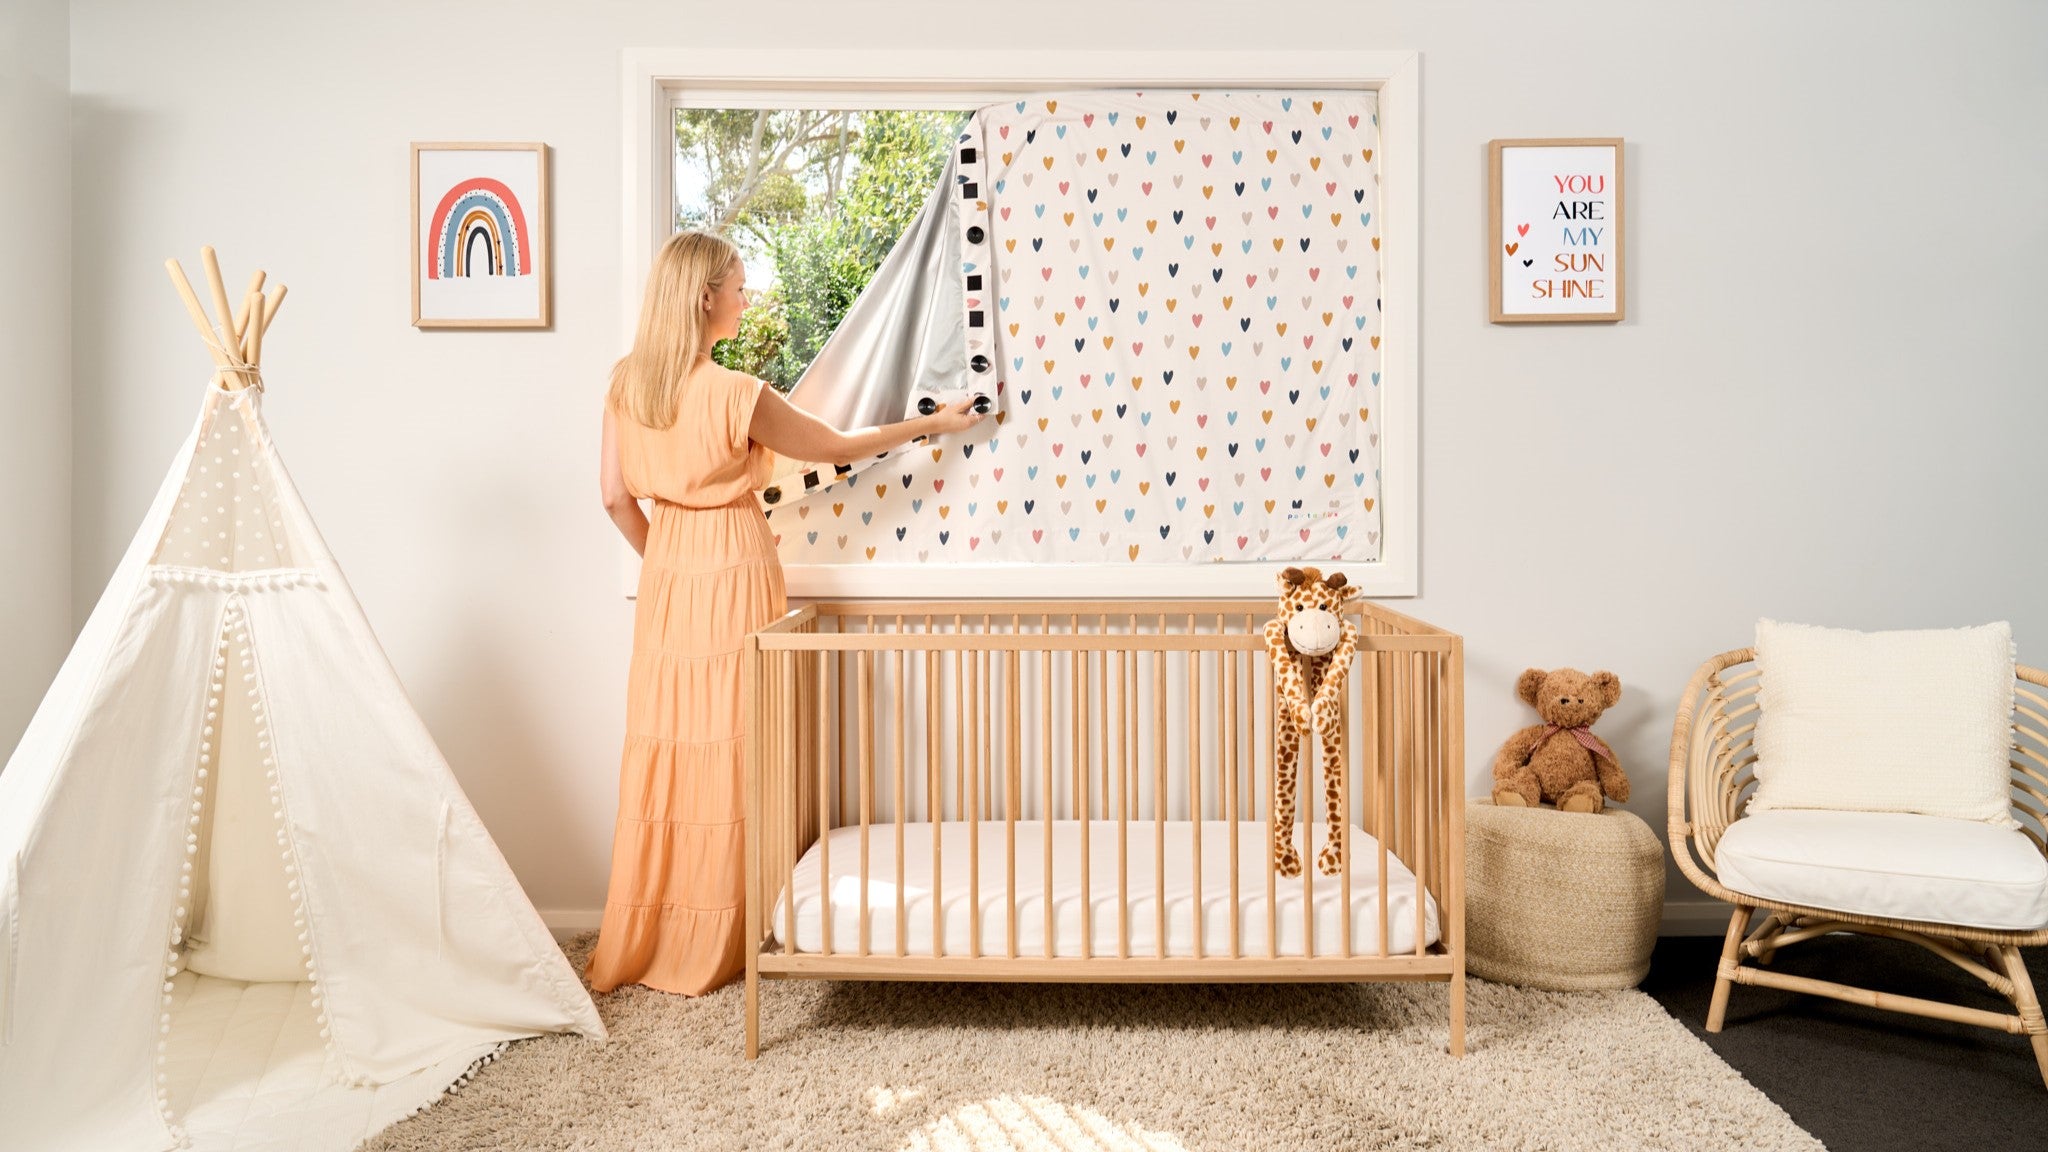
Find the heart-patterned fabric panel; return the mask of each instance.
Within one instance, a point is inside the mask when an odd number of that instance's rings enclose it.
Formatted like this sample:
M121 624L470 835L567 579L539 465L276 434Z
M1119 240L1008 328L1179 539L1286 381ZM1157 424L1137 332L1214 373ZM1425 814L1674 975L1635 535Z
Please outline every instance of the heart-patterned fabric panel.
M1381 333L1376 100L1371 93L1079 92L987 106L968 125L986 186L971 218L987 221L987 242L962 255L968 308L989 314L1002 419L879 464L768 513L784 563L1163 563L1378 559Z

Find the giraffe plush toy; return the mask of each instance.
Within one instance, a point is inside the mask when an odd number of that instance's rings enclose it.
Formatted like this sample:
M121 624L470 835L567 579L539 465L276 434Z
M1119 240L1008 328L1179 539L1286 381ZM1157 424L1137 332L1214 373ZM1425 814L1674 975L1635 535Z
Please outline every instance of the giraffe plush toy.
M1324 875L1335 875L1344 865L1344 769L1339 729L1343 708L1343 687L1358 641L1358 626L1341 618L1343 602L1358 593L1340 572L1324 577L1318 569L1289 567L1279 575L1280 612L1265 625L1264 634L1279 698L1277 727L1273 853L1276 870L1286 876L1300 875L1302 865L1293 840L1299 754L1306 736L1319 734L1329 828L1324 848L1317 854L1317 867Z

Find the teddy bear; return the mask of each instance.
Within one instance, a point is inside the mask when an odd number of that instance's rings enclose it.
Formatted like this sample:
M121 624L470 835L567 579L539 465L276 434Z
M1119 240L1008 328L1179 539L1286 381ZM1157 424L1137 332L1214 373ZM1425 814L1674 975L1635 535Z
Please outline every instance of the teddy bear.
M1299 753L1304 743L1319 733L1328 818L1327 841L1317 857L1317 868L1327 876L1341 871L1344 859L1343 792L1345 777L1340 727L1344 706L1343 687L1359 638L1358 625L1342 617L1344 601L1360 592L1338 571L1325 576L1317 569L1288 567L1278 575L1280 598L1277 614L1266 623L1263 633L1278 695L1273 855L1276 873L1289 877L1301 874L1301 861L1293 840Z
M1545 722L1522 729L1509 738L1495 757L1493 801L1496 805L1533 807L1548 801L1564 812L1600 813L1607 798L1624 804L1630 797L1630 782L1608 745L1590 732L1590 726L1620 698L1621 686L1615 674L1602 670L1591 675L1569 668L1547 671L1531 668L1522 673L1517 682L1517 695L1536 709Z

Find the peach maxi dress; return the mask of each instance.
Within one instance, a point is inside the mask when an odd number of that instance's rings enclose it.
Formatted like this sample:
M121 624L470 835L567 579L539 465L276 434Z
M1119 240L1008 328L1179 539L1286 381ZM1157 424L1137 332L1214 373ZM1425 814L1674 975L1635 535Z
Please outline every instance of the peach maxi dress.
M744 915L743 771L746 721L741 708L741 654L744 635L782 615L786 607L784 579L769 525L753 494L770 476L772 453L747 435L763 382L706 366L685 383L677 422L667 430L650 429L618 415L618 447L625 486L635 497L654 499L638 592L613 859L600 936L586 972L599 993L630 982L693 996L709 992L742 973Z

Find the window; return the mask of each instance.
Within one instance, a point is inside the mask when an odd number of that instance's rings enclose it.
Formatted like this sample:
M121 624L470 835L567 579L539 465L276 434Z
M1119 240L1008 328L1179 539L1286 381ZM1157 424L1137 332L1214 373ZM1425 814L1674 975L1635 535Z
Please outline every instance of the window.
M1369 596L1412 596L1418 592L1419 552L1419 168L1414 162L1420 122L1418 57L1412 52L1342 50L1147 51L1023 50L989 47L970 54L919 49L785 49L744 52L662 48L626 50L622 64L624 217L622 297L637 301L653 254L677 226L683 175L677 168L677 110L809 112L867 110L967 113L975 108L1034 92L1076 88L1369 89L1378 92L1385 159L1380 184L1385 347L1381 465L1385 531L1378 559L1344 569ZM1200 596L1241 594L1284 565L1123 565L1080 563L1052 565L960 565L936 563L784 563L791 596ZM750 256L749 284L761 287L771 269ZM621 308L622 342L630 342L636 314Z

